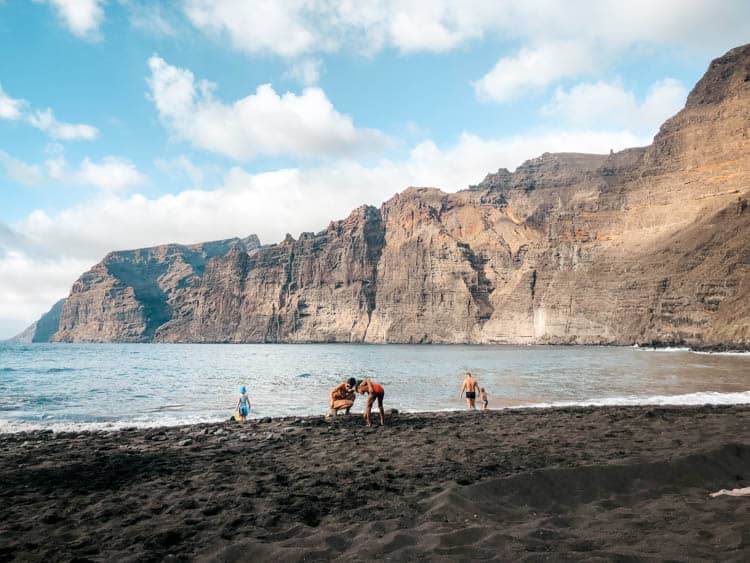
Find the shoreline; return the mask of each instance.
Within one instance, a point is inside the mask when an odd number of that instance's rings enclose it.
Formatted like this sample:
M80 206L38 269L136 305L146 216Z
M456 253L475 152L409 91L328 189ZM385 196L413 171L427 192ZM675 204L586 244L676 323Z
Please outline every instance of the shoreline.
M687 408L695 407L742 406L750 406L750 390L729 392L707 391L668 395L601 397L583 400L559 401L490 407L488 412L523 411L538 411L575 408L640 407ZM232 417L225 416L221 417L216 416L213 420L197 420L165 424L161 421L116 420L110 421L70 422L53 421L46 423L23 421L0 420L0 436L12 434L56 433L109 432L140 430L172 429L185 427L234 423ZM248 422L269 421L283 421L320 418L325 416L324 412L310 414L255 416L251 413ZM411 410L390 408L385 411L403 415L424 416L466 412L466 408L446 408L438 410ZM352 411L354 417L362 414L358 411ZM481 404L476 410L481 412Z
M709 497L710 492L750 485L750 405L527 408L476 412L400 413L387 416L385 427L366 428L361 416L265 418L244 424L223 422L148 429L55 433L48 430L0 435L0 560L87 559L243 561L248 559L293 561L389 559L451 561L457 559L533 560L548 557L564 560L628 558L723 559L746 560L750 554L750 511L747 498Z
M648 407L679 408L733 406L750 406L750 390L745 391L725 392L708 391L669 395L603 397L577 401L557 401L546 403L533 403L490 407L487 412L524 411L542 411L549 410L587 408ZM173 424L164 424L160 421L133 421L51 422L47 424L23 421L0 420L8 426L17 425L30 427L7 430L0 426L0 435L49 433L64 434L114 432L140 430L177 429L185 427L236 423L232 417L217 417L213 420L207 420L180 422ZM254 416L252 412L247 422L256 423L260 422L316 419L324 417L324 412L311 414L268 416ZM468 412L463 408L446 408L439 410L410 410L386 409L386 413L391 412L402 415L423 416ZM721 402L711 402L710 398L723 398ZM360 411L353 411L351 416L361 416ZM481 404L476 410L481 413Z
M212 342L204 341L167 342L155 341L61 341L27 342L11 339L0 340L0 344L21 345L49 344L58 345L96 345L100 344L137 345L147 345L152 344L172 346L191 345L224 345L228 346L239 345L272 345L293 346L316 345L395 346L444 346L448 347L461 346L492 347L516 347L520 348L533 347L547 348L556 347L574 348L579 347L630 348L639 349L644 351L653 350L671 350L698 353L737 354L750 354L750 344L731 344L725 343L701 345L692 345L682 342L661 342L663 341L620 343L606 343L542 342L519 343L503 342L396 342L310 341L249 342L219 341Z

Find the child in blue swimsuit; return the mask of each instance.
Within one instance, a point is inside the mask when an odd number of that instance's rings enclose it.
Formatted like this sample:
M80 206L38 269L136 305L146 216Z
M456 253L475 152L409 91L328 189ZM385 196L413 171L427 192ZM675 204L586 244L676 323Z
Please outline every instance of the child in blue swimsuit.
M237 402L236 409L239 413L241 422L245 423L250 411L250 403L245 384L240 387L240 395Z

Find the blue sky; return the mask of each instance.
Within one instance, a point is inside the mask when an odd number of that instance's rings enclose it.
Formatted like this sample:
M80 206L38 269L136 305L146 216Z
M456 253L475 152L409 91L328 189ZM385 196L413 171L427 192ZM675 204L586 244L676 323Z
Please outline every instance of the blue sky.
M319 229L362 203L378 204L409 185L431 185L455 192L500 167L511 168L546 151L606 152L649 142L663 120L680 109L689 90L713 58L749 40L750 2L729 0L719 3L697 0L645 2L523 0L487 1L288 0L284 1L195 0L152 2L133 0L0 0L0 338L18 331L68 292L73 280L110 250L175 242L187 243L257 233L264 242L275 242L288 233Z

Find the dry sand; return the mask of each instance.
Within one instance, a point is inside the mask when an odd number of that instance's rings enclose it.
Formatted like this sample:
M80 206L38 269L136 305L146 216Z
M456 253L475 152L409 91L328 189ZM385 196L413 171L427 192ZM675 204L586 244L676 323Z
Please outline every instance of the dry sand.
M392 415L384 428L365 429L361 417L296 418L144 430L69 434L35 433L0 435L0 560L146 561L151 560L275 561L358 560L571 560L750 560L750 499L727 496L710 498L710 492L750 485L750 406L685 408L619 407Z

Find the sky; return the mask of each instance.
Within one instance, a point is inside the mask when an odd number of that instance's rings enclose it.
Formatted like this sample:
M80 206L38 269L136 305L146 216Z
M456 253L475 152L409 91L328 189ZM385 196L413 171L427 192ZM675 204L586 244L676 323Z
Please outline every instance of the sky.
M663 121L678 111L712 59L750 40L750 3L746 0L615 0L170 0L0 0L0 339L14 335L68 294L73 281L110 251L176 242L191 243L257 234L265 244L319 229L363 204L378 205L408 186L434 186L450 192L463 189L502 167L510 169L545 152L575 151L601 153L649 144Z

